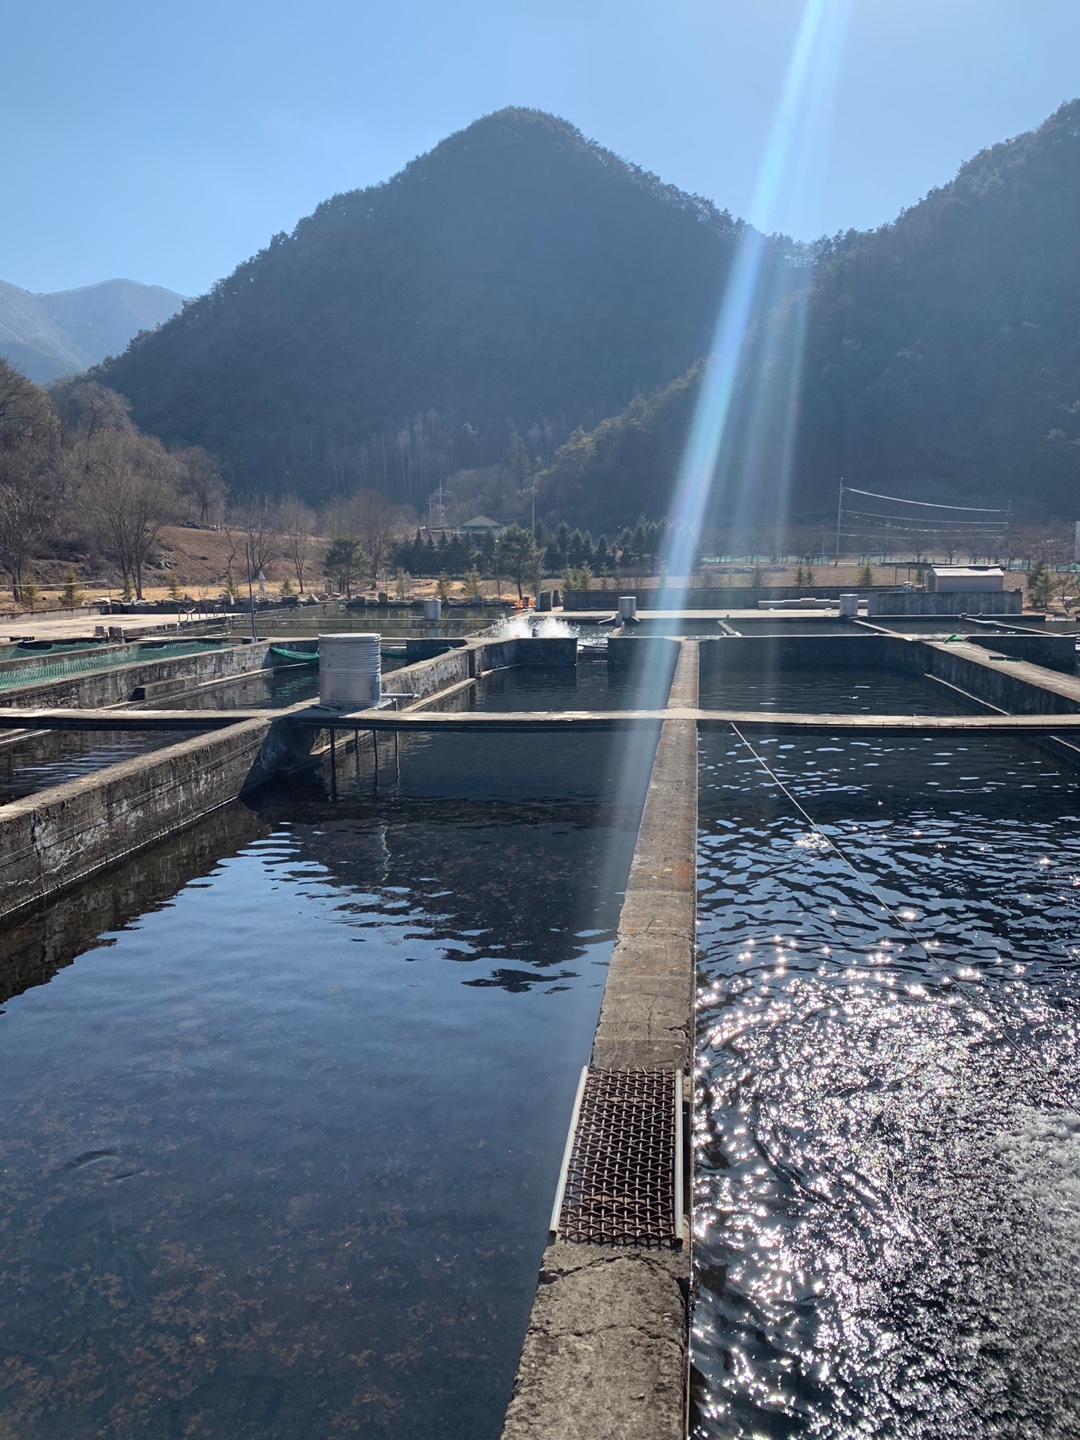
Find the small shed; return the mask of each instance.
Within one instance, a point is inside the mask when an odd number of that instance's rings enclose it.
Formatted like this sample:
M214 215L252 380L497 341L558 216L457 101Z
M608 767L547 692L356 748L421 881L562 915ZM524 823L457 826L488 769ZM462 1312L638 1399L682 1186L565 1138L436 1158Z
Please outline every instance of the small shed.
M460 532L475 539L480 539L487 533L491 533L497 536L507 528L504 524L484 515L479 515L463 523L458 528Z
M934 566L928 570L926 578L926 592L931 593L1004 591L1005 573L1000 566L984 565L963 566Z

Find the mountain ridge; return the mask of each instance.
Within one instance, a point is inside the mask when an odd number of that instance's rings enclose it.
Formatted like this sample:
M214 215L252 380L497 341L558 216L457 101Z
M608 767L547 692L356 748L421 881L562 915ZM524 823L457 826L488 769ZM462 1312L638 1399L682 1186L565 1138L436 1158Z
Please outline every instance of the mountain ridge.
M224 456L240 488L296 486L316 495L348 483L385 485L400 499L421 500L448 469L500 460L514 432L536 432L531 455L685 369L704 348L742 224L699 197L687 196L587 140L569 123L533 110L499 110L450 137L382 184L333 196L156 332L101 368L99 379L128 396L137 422L175 443L199 443Z
M451 472L525 462L568 518L600 528L666 512L697 386L693 367L707 351L735 249L753 231L704 199L683 193L589 141L566 120L511 107L459 131L379 185L334 195L154 333L145 335L95 373L130 399L136 421L172 444L200 444L222 456L237 491L294 489L312 499L367 486L420 506ZM807 247L773 236L761 243L765 282L736 389L735 423L720 464L713 513L737 492L741 508L809 518L833 505L838 481L926 496L943 487L963 500L1023 492L1042 512L1065 513L1080 437L1080 104L1070 101L1037 129L981 150L948 182L874 232L850 231Z
M124 349L139 331L156 326L180 309L185 298L165 288L119 278L56 292L32 292L0 280L0 353L33 381L40 384L81 372Z
M949 498L972 504L1018 499L1035 514L1075 518L1080 449L1080 100L1065 104L1039 127L981 150L947 183L872 232L850 231L821 242L803 308L794 294L757 322L738 381L732 433L718 467L709 522L716 526L778 514L813 523L835 513L838 481L917 499ZM574 523L597 525L666 513L699 392L700 363L666 387L570 440L539 479L550 509ZM785 433L782 410L787 396L798 393L795 437ZM772 435L751 434L747 416L772 414Z

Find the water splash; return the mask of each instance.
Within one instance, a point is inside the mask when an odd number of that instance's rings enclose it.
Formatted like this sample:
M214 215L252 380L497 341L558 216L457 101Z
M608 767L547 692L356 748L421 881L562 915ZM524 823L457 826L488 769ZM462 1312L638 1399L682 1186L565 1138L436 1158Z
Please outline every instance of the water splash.
M553 615L521 615L506 616L491 627L489 634L495 639L500 640L519 638L577 638L579 634L578 628Z

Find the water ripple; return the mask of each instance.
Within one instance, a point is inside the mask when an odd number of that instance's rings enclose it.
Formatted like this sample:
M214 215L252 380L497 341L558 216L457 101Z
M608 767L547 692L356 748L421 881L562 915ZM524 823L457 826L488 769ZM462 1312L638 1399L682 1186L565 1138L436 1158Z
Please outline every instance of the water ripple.
M821 742L797 738L768 756L902 925L729 741L719 736L704 747L700 860L700 985L696 1175L695 1437L1060 1437L1080 1435L1080 1410L1072 1379L1080 1368L1080 1301L1074 1281L1080 1258L1080 1119L1060 1102L1080 1096L1079 886L1077 778L1039 752L1020 745L944 748L911 741L828 746L828 779L821 782Z

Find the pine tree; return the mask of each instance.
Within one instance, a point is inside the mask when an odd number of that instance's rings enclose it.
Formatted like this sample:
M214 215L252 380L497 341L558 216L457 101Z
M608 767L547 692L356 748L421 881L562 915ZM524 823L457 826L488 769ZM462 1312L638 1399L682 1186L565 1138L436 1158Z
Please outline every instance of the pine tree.
M529 464L528 453L522 438L517 432L513 431L511 437L511 441L505 457L505 462L509 471L516 489L521 490L525 486L529 473Z
M1048 609L1053 601L1055 590L1055 575L1045 560L1040 559L1028 574L1027 586L1030 603L1037 609Z
M42 595L39 587L33 579L28 579L19 586L18 598L21 605L33 613L41 602Z
M73 610L82 604L83 596L77 587L77 581L74 571L69 569L65 574L61 596L62 603L68 610Z

